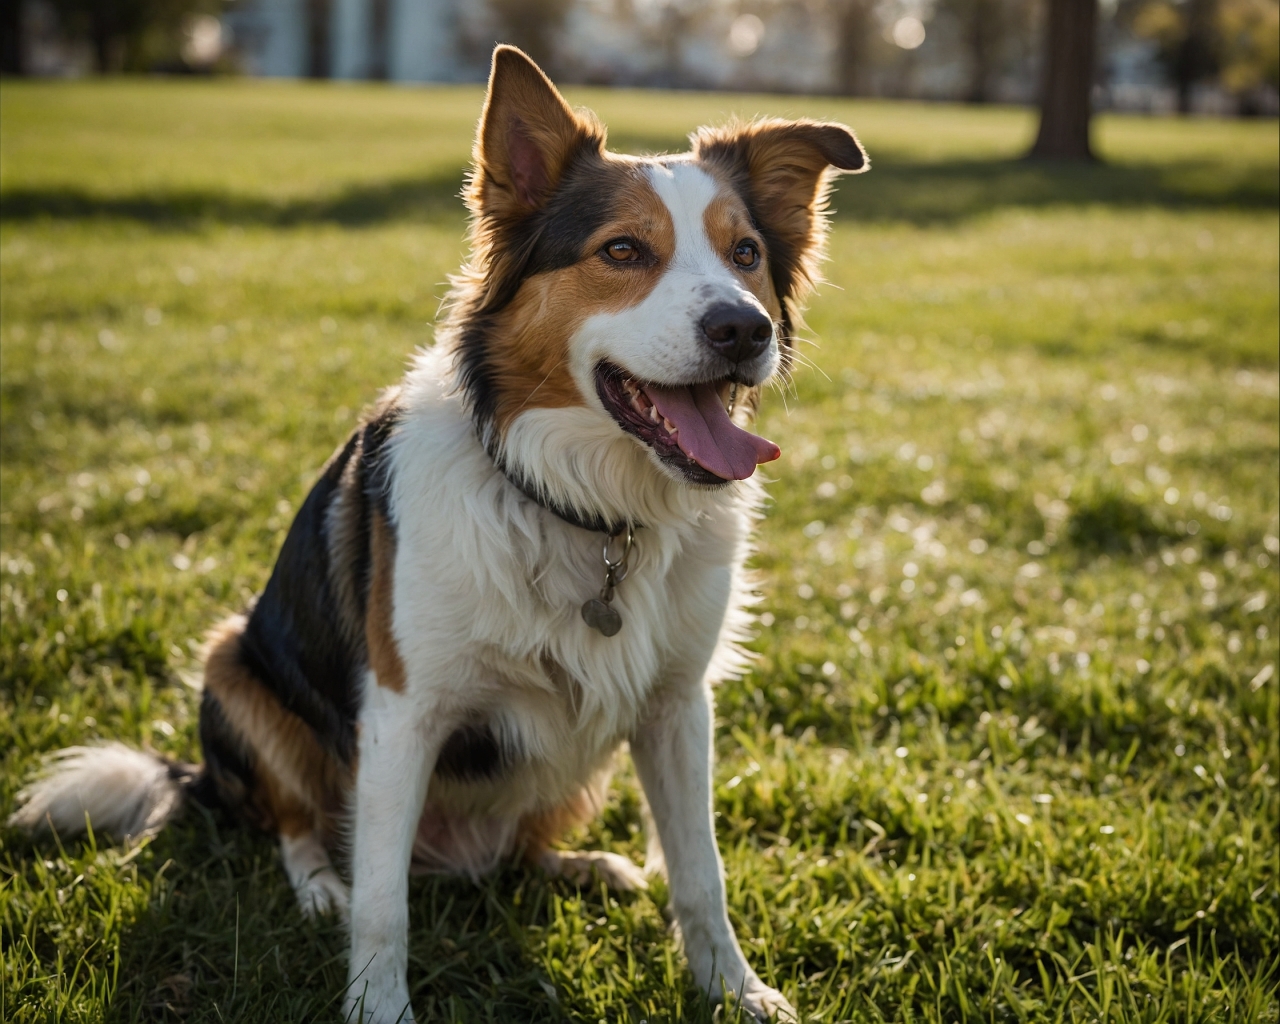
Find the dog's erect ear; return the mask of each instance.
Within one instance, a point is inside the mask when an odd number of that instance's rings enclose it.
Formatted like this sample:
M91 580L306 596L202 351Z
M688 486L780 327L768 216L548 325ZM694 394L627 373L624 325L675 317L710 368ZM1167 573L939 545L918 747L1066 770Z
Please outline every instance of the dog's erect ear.
M604 150L604 128L589 115L575 113L540 68L518 48L501 44L494 51L487 95L474 150L474 174L468 193L468 204L477 216L502 219L522 217L541 207L550 198L565 169L580 152Z
M826 239L826 200L835 172L860 172L869 168L868 158L851 128L833 122L763 120L698 131L692 138L695 155L728 176L745 200L767 246L774 285L781 301L792 307L816 281Z

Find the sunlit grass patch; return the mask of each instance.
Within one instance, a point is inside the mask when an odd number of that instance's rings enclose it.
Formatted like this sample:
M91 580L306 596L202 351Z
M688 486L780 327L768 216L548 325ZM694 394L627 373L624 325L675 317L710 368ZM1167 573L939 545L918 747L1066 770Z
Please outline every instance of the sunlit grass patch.
M764 595L753 671L720 689L715 804L734 921L754 964L813 1020L1277 1020L1280 525L1275 126L1105 119L1099 133L1112 164L1081 176L1011 164L1032 125L1026 112L803 99L587 92L627 149L674 148L698 121L763 110L845 117L862 131L877 169L842 185L828 271L791 379L767 393L761 430L782 444L756 560ZM197 653L203 630L255 593L316 470L375 394L431 336L430 322L462 250L461 183L477 92L195 84L5 85L0 133L0 812L44 751L105 737L195 757ZM346 971L341 930L300 919L270 843L198 812L139 847L29 840L0 830L0 1019L329 1020ZM629 897L575 888L514 866L485 882L415 880L410 984L422 1019L711 1021L668 934L663 888ZM609 808L579 841L641 856L638 796L624 757Z

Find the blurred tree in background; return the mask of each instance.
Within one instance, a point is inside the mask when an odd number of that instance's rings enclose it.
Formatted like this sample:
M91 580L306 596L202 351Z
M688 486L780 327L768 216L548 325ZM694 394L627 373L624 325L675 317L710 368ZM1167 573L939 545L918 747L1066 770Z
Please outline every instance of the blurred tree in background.
M556 59L556 37L562 29L565 19L573 0L487 0L496 17L501 31L501 40L519 46L552 75L558 71Z
M333 12L331 0L305 0L305 12L307 59L306 73L309 78L324 79L331 76L332 35L331 30Z
M996 78L1020 58L1020 44L1029 36L1036 14L1037 3L1032 0L938 0L934 17L953 19L958 29L958 40L965 60L967 80L962 99L973 104L997 100Z
M25 72L21 34L22 30L22 7L21 0L0 0L0 74L9 75L19 75Z
M872 33L875 25L872 15L873 0L830 0L829 7L835 21L837 45L837 90L844 95L867 95L870 91L869 69L871 64L870 53L873 41Z
M0 0L3 73L72 74L88 71L175 71L225 67L268 76L420 81L482 81L496 41L519 44L561 82L667 88L790 92L1029 104L1040 103L1045 117L1035 155L1087 156L1087 123L1093 101L1121 110L1275 113L1280 109L1280 0L431 0L13 0ZM196 18L221 17L225 31L215 49L227 55L193 63L188 56Z
M56 14L61 34L71 41L83 41L89 45L94 70L99 73L140 72L162 69L179 70L184 68L184 50L189 48L193 18L202 15L218 15L224 9L220 0L48 0L48 5ZM21 41L25 3L21 0L0 0L3 11L0 26L3 30L3 74L20 74L25 71Z
M1195 86L1217 80L1240 99L1247 113L1249 93L1263 85L1280 86L1280 0L1128 0L1119 7L1118 17L1139 36L1155 43L1159 59L1177 90L1179 112L1188 113L1191 109Z
M1177 90L1178 110L1183 113L1190 113L1193 86L1218 72L1219 49L1215 25L1218 0L1134 0L1126 13L1136 34L1155 42L1160 62L1164 65Z
M1029 155L1033 158L1047 159L1092 160L1093 156L1090 135L1092 96L1096 63L1098 0L1049 0L1044 45L1044 69L1041 99L1041 116L1037 138Z
M1256 92L1261 85L1280 90L1280 0L1220 0L1217 24L1221 49L1221 77L1225 87L1242 98L1242 113L1257 114Z

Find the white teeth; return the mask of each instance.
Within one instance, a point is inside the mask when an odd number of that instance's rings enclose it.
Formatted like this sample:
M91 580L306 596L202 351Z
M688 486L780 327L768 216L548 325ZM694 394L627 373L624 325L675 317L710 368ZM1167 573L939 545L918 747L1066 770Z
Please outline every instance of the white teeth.
M656 411L651 401L641 388L629 380L623 380L622 384L625 393L629 399L629 404L633 411L643 417L649 418L651 422L658 423Z
M677 428L675 426L672 422L664 417L663 420L663 426L669 434L675 434Z

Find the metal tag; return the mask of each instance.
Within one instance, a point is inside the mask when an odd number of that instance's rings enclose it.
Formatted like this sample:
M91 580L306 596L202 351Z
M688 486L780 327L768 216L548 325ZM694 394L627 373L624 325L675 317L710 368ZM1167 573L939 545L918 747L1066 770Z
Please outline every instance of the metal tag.
M596 630L606 637L612 637L620 631L622 624L621 616L612 606L599 598L592 598L583 604L581 611L582 617L588 626Z

